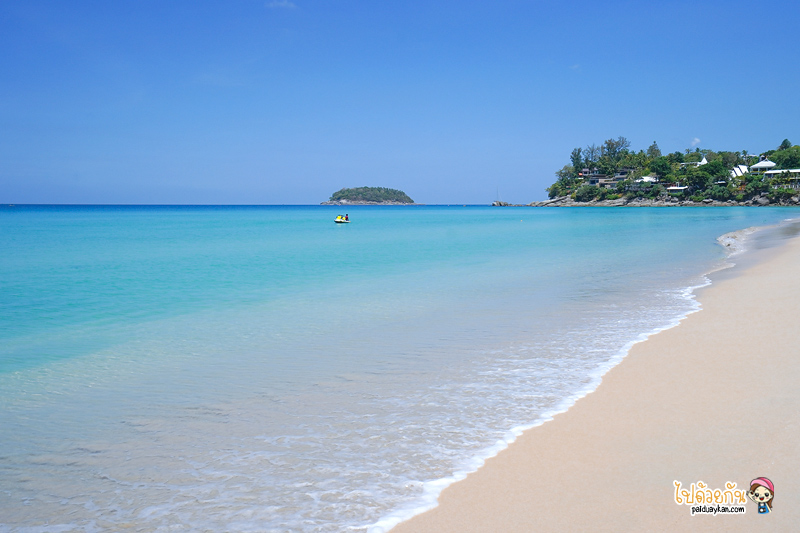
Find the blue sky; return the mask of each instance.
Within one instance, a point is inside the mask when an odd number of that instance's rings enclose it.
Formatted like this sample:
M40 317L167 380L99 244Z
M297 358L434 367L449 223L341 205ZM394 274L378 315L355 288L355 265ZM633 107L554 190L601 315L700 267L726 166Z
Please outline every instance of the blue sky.
M497 198L519 203L540 200L573 149L625 135L637 150L657 141L664 153L691 147L757 152L775 148L785 138L800 144L799 2L654 2L512 1L505 2L248 0L208 1L77 1L3 0L0 13L0 203L316 204L340 188L367 185L401 188L419 203L488 203Z

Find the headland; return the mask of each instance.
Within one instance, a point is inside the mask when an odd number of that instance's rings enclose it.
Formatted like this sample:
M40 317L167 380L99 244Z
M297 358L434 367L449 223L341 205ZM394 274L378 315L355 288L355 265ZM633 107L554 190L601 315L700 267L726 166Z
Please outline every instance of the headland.
M547 188L549 200L527 204L542 207L571 206L709 206L729 206L800 205L800 147L785 139L774 149L755 154L744 151L734 151L702 149L696 146L664 155L655 141L645 150L632 150L630 141L624 137L606 140L602 144L573 149L569 157L570 162L555 173L557 180ZM491 204L499 206L512 205L498 201Z

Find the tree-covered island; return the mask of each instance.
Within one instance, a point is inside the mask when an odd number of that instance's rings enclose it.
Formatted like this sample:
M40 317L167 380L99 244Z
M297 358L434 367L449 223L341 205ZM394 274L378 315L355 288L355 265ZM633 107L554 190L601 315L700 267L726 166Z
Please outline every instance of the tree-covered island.
M349 188L344 188L334 193L327 202L322 202L322 205L377 205L381 204L388 205L399 205L414 204L414 202L407 194L402 191L394 189L382 187L368 187Z
M694 204L793 205L800 204L800 146L791 144L787 138L777 148L757 155L742 151L716 151L698 148L663 155L655 141L646 150L632 151L626 137L606 140L600 147L593 144L583 149L575 148L570 155L570 162L556 173L557 180L547 189L550 200L530 205L561 205L585 203L596 205L690 205Z

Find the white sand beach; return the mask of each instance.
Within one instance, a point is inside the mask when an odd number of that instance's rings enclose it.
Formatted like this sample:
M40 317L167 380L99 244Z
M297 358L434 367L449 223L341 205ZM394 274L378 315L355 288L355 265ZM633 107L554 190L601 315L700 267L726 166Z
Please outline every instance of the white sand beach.
M627 358L605 376L599 388L552 421L531 430L473 474L444 490L437 508L398 525L392 532L583 531L750 531L754 530L791 531L800 523L800 423L800 239L794 237L776 250L760 251L763 260L748 268L734 268L697 295L703 309L687 317L681 324L634 346ZM735 482L738 489L746 489L751 479L763 476L774 482L774 511L759 516L754 503L746 501L746 515L692 515L690 506L676 504L674 480L686 486L701 481L712 489L725 489L726 482Z

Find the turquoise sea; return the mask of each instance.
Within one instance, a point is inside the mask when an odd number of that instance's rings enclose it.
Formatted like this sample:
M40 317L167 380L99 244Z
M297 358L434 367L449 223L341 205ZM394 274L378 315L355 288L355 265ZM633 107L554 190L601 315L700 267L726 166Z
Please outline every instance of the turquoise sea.
M438 492L511 442L524 429L541 423L596 387L603 373L621 360L632 343L673 324L698 307L690 290L709 282L704 275L732 260L716 238L738 229L775 224L799 214L790 208L496 208L467 206L349 207L350 225L332 223L346 209L324 206L216 207L2 206L0 218L0 531L133 531L380 531L434 504Z

